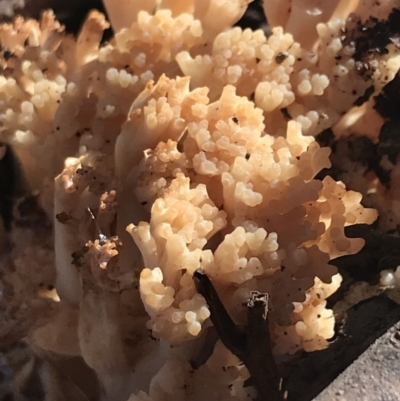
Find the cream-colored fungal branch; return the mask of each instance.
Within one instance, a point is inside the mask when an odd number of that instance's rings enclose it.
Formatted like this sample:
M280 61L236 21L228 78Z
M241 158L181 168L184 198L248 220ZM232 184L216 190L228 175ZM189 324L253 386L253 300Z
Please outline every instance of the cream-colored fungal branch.
M116 0L104 0L104 4L106 9L112 25L115 31L119 31L124 28L130 28L133 23L136 19L139 12L143 10L148 12L152 12L155 8L156 4L156 0Z
M207 36L213 36L231 26L240 19L246 10L247 6L254 0L233 0L228 2L224 0L194 0L194 17L202 22L202 26ZM215 18L218 14L219 18Z
M44 12L40 21L19 19L0 26L0 142L12 147L20 162L26 184L16 200L11 227L0 221L1 277L0 344L8 344L24 338L38 354L84 361L99 379L92 383L106 401L243 401L264 395L254 368L253 348L245 344L235 353L215 338L213 307L195 284L194 275L202 268L235 327L249 327L249 300L268 300L268 326L264 312L260 314L266 339L262 346L263 354L289 358L298 351L310 352L326 348L334 335L335 317L326 300L339 288L342 280L331 260L358 253L364 245L364 239L346 237L346 226L374 223L379 207L385 222L400 223L398 185L385 189L371 172L343 161L350 187L324 173L331 167L330 148L320 146L315 137L329 128L344 137L367 127L368 135L375 140L384 120L373 109L372 101L399 72L400 55L393 29L397 18L388 1L267 1L263 4L272 29L268 39L263 32L231 26L243 15L249 1L104 1L115 36L101 44L102 34L110 25L98 11L90 12L77 38L67 35L51 11ZM399 168L386 158L382 164L391 169L394 182L400 177ZM366 14L391 21L371 19L364 30ZM203 349L209 357L196 364ZM386 284L395 282L391 275L384 277ZM0 159L6 155L0 146Z
M264 0L263 4L265 13L269 23L272 27L280 26L293 35L296 40L306 47L311 48L317 38L317 33L315 28L318 23L328 21L334 12L335 18L346 18L349 13L345 15L345 11L351 11L351 5L344 6L344 1L338 0L327 1L321 0L288 0L284 1L276 0ZM353 3L348 1L345 3Z

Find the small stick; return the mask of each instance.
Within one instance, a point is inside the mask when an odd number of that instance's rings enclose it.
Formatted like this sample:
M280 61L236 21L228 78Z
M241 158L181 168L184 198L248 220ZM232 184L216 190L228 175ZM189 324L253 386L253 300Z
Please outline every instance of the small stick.
M245 336L235 324L227 312L218 295L213 285L208 277L202 269L198 269L193 275L197 291L205 298L209 307L211 315L210 318L223 344L233 353L241 359L243 357L242 353L245 347Z
M193 275L197 291L206 299L211 313L210 318L223 344L245 364L251 375L251 382L255 387L258 393L257 397L254 401L280 401L284 400L283 392L281 387L282 381L271 350L270 338L267 313L268 301L268 295L257 292L251 292L250 298L246 305L248 309L248 324L247 329L243 332L237 327L227 312L218 295L211 281L202 269L198 269Z
M218 334L214 327L208 327L205 336L204 344L203 345L196 356L190 360L190 362L192 369L196 370L206 363L213 353L216 344L219 338Z
M282 380L273 356L271 348L267 311L269 298L268 294L263 294L253 291L247 304L248 313L247 339L245 356L243 360L251 375L254 385L258 392L257 400L271 400L276 401L284 399L281 388Z

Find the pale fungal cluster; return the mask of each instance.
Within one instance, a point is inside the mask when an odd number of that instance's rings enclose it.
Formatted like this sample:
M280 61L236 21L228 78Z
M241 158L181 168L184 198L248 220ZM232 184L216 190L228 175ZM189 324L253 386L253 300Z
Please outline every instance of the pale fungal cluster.
M360 52L356 42L357 12L364 21L371 15L386 19L394 5L388 1L265 1L265 8L273 33L267 38L263 32L231 27L244 14L248 0L129 1L106 0L105 4L116 35L108 42L100 45L103 32L110 25L97 10L90 13L77 38L67 35L49 10L40 21L16 19L13 24L1 24L0 139L14 147L26 179L25 195L15 207L13 227L7 235L2 227L0 232L12 246L2 262L1 339L6 342L23 338L35 349L48 351L58 356L79 356L97 373L104 401L247 400L255 395L255 388L244 385L250 373L219 341L209 359L194 371L190 363L205 348L212 329L210 306L197 290L192 276L200 267L212 282L232 320L241 327L247 326L246 303L252 291L269 294L268 322L275 356L325 348L334 334L335 316L326 306L326 299L339 288L342 279L329 260L359 252L365 240L345 237L345 226L372 223L378 218L375 209L362 207L362 196L329 176L319 180L320 171L330 167L330 148L321 147L313 136L332 126L339 137L366 118L370 105L352 106L372 84L376 94L395 77L400 66L400 56L395 43L388 44L384 53L368 57Z

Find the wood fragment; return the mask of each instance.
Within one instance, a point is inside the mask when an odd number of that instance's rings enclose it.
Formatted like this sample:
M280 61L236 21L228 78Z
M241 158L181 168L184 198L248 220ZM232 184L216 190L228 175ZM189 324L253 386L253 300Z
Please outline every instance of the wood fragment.
M246 305L248 309L248 325L245 331L240 330L235 324L227 312L218 295L211 281L202 269L198 269L194 274L194 279L197 290L206 300L210 310L211 314L210 318L223 344L245 364L251 375L251 382L255 387L258 393L257 397L254 401L280 401L284 400L283 392L281 386L281 377L274 359L271 348L267 314L268 306L268 294L263 294L255 291L251 293L250 298Z

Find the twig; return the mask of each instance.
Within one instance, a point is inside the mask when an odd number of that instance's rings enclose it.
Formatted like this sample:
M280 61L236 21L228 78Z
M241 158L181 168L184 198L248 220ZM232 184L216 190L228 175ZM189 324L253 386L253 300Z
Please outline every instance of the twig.
M284 400L283 393L281 387L281 380L279 372L271 351L270 338L267 313L268 299L268 295L257 292L252 292L249 300L246 305L248 309L248 324L247 329L243 332L237 327L227 312L220 299L212 283L205 273L202 269L198 269L194 274L194 279L197 290L207 301L211 314L210 318L223 344L245 364L251 375L251 382L257 390L258 394L255 401L280 401Z
M190 360L191 367L195 370L199 369L203 365L206 363L213 353L216 344L219 338L218 333L213 326L207 328L203 345L199 351L195 356L195 357Z
M250 299L247 304L248 310L247 343L246 352L243 360L249 371L256 387L259 393L257 400L283 400L281 385L281 378L271 350L270 337L267 312L268 304L268 295L257 292L252 292Z
M218 295L213 285L208 277L202 269L198 269L194 274L194 278L197 291L206 299L211 313L211 320L223 344L233 353L241 359L242 359L246 341L245 334L240 331L227 312Z

